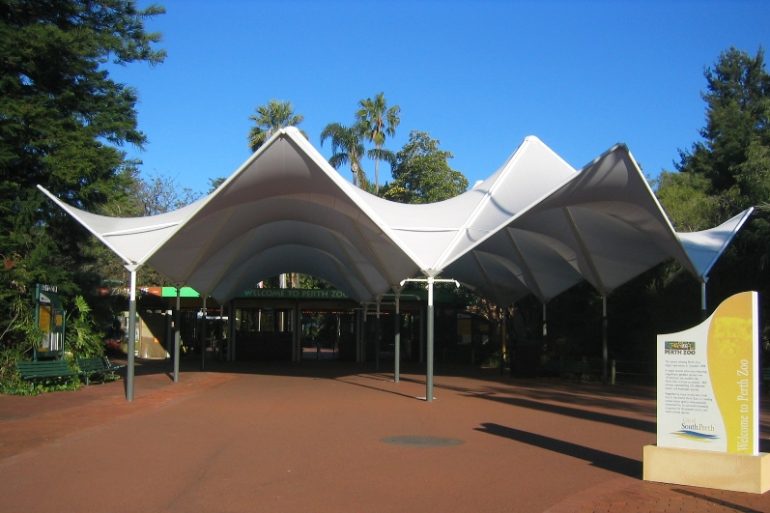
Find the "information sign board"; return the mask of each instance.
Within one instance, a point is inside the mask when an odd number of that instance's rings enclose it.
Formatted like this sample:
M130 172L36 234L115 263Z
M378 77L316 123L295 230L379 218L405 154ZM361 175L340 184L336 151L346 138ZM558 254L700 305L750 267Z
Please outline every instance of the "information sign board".
M756 455L759 451L758 399L759 383L757 292L744 292L727 298L709 318L699 325L678 333L657 335L657 447L706 450L735 454Z

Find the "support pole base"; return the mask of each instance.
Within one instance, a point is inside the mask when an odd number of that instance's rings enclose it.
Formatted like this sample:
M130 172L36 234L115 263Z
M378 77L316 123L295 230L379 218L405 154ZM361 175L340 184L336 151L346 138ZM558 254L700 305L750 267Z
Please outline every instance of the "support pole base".
M719 452L669 448L663 448L648 444L643 450L643 480L690 486L694 486L722 490L762 494L770 490L770 454L746 455L729 454Z

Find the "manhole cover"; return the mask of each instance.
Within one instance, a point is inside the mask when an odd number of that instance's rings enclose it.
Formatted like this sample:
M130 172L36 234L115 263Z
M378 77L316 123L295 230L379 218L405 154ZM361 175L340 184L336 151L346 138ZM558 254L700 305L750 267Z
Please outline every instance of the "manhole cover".
M461 440L457 439L428 436L414 435L401 435L397 436L386 437L382 439L383 442L388 444L409 446L416 447L443 447L459 445L465 443Z

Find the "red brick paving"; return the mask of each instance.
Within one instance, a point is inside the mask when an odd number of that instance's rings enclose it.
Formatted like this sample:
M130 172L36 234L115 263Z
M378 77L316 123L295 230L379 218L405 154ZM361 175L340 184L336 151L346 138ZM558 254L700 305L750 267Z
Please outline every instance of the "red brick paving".
M183 372L181 382L174 385L159 364L145 364L136 379L135 401L125 402L122 381L34 397L0 397L0 512L251 512L290 513L465 512L570 513L770 512L770 494L758 495L644 482L640 479L642 446L655 442L655 402L652 388L610 387L538 380L514 380L493 375L436 376L436 400L430 404L413 398L425 394L423 376L411 371L396 385L387 374L370 372L351 364L309 361L299 366L265 364L222 366L211 372ZM462 444L437 447L386 443L389 437L458 439ZM762 438L770 439L770 418L767 402L763 403Z

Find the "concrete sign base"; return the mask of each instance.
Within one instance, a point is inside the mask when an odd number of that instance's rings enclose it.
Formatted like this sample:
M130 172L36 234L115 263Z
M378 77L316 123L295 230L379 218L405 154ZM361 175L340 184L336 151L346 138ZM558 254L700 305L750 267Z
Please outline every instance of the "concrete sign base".
M669 448L646 445L643 450L643 480L724 490L762 494L770 490L770 454L744 455L687 449Z

